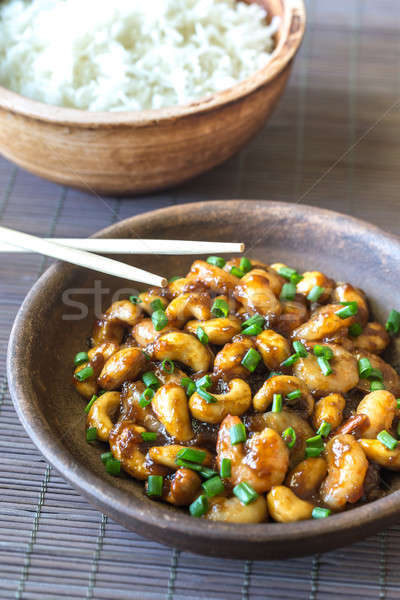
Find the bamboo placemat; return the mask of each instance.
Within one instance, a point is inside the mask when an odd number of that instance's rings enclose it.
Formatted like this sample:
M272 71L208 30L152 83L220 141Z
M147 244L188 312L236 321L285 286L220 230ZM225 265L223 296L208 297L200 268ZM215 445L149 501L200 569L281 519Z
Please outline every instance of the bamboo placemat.
M371 221L394 233L399 233L398 191L400 187L399 115L400 97L400 2L396 0L308 0L308 30L287 91L272 120L245 150L221 167L174 191L133 200L101 199L38 179L0 159L0 221L8 226L45 236L86 236L119 219L170 204L218 198L262 198L306 203L339 210ZM395 527L363 542L328 554L281 562L247 562L212 559L174 551L130 533L92 508L46 463L25 434L13 410L5 378L5 354L11 323L26 293L48 264L43 258L27 255L3 257L0 269L0 597L37 600L63 598L139 600L209 600L304 599L311 600L365 598L396 599L400 598L400 526Z

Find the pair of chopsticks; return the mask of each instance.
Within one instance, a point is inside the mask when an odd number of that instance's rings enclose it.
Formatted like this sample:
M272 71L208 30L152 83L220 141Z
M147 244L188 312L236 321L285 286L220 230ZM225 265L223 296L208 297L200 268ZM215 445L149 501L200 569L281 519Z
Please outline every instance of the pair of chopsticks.
M110 239L106 238L72 239L41 238L4 227L0 226L0 252L33 252L37 253L83 267L129 280L165 288L168 283L167 279L139 268L131 266L115 260L94 254L96 252L115 254L161 254L180 255L184 254L239 253L244 252L244 243L232 243L174 240L136 239Z

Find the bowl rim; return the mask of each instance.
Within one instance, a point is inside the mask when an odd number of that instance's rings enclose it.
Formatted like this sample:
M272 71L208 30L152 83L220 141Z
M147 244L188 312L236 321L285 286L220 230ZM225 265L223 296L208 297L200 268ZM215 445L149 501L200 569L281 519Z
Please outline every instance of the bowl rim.
M160 532L168 530L172 535L201 538L205 548L222 539L229 548L246 540L256 552L262 545L285 541L288 546L294 545L298 542L314 544L316 535L325 540L327 550L340 544L329 545L329 536L340 529L345 543L361 525L364 531L357 534L359 539L373 533L400 514L400 489L380 499L324 519L282 524L278 523L247 524L243 525L220 523L195 518L155 502L149 507L141 500L114 486L83 465L77 465L77 461L53 434L43 413L35 408L35 392L31 382L29 370L24 363L24 324L41 290L49 284L56 275L66 275L71 271L79 268L57 262L50 267L29 291L16 317L9 341L7 357L7 371L10 393L17 413L25 429L36 446L50 464L84 496L98 508L127 527L165 544L169 543ZM259 203L266 204L276 214L285 210L295 217L306 214L322 219L341 219L364 235L368 231L383 247L388 245L400 254L400 240L392 234L385 232L374 225L344 214L311 206L281 202L245 201L255 208ZM118 229L127 227L131 222L136 226L165 217L178 217L183 205L175 205L128 218L97 232L94 237L119 237ZM239 200L206 201L208 209L213 210L229 207L233 211L243 203ZM174 537L169 544L190 550L190 540L179 542ZM240 553L240 549L236 549L234 558L248 558L248 554ZM191 212L205 202L190 203ZM298 556L307 552L292 550L292 556ZM219 551L214 555L233 556L229 550L225 554Z
M33 100L0 86L0 109L5 110L44 122L79 127L90 127L123 125L139 127L151 126L160 122L174 120L196 114L202 114L236 102L267 85L283 71L296 54L303 38L306 24L306 14L304 0L281 0L283 4L283 21L282 26L283 34L267 65L249 77L228 89L203 97L184 105L178 105L157 109L129 111L101 111L97 112L57 106Z

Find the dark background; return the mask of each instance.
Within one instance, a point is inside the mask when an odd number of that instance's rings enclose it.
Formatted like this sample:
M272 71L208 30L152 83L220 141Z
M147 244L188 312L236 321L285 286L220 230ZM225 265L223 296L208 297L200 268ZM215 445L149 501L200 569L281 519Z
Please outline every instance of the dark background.
M286 93L270 122L241 153L217 169L180 188L133 200L102 199L42 181L0 159L0 223L38 235L86 236L116 220L159 207L200 200L223 198L256 198L305 203L341 211L372 222L397 235L399 229L400 139L400 0L309 0L307 32ZM70 488L56 472L48 467L19 424L10 400L5 377L6 346L12 322L24 296L47 265L46 260L32 255L1 255L0 266L0 598L46 599L73 598L160 600L213 600L300 599L311 600L380 598L400 598L400 526L395 527L356 545L323 555L281 562L257 563L210 559L174 551L143 539L101 516Z

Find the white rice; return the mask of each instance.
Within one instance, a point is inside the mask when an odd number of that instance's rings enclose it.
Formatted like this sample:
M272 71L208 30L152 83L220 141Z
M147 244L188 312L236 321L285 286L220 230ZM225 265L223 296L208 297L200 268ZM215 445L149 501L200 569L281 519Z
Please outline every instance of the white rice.
M259 5L229 0L10 0L0 4L0 84L27 97L49 104L95 111L112 111L146 109L185 104L193 100L232 86L266 65L273 49L272 35L276 32L279 23L276 18L267 26L265 12Z

